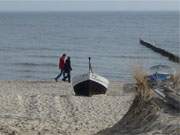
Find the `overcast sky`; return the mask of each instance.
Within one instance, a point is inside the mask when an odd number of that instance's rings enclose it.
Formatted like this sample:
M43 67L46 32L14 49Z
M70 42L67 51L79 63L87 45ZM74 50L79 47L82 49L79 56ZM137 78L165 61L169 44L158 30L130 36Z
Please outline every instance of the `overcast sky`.
M141 10L145 11L143 10L150 11L148 10L157 11L157 10L164 11L180 11L180 0L0 0L0 11L118 11L127 10L125 11L133 10L137 11Z

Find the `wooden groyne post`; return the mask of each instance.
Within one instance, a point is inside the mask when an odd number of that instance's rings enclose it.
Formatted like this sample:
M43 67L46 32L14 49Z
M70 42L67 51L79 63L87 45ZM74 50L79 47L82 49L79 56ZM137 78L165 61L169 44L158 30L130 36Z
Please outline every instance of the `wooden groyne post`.
M148 48L149 48L155 52L156 52L162 55L163 56L168 57L170 61L177 62L175 63L180 63L180 57L176 55L161 48L159 48L153 45L152 44L145 41L141 39L139 39L140 44Z

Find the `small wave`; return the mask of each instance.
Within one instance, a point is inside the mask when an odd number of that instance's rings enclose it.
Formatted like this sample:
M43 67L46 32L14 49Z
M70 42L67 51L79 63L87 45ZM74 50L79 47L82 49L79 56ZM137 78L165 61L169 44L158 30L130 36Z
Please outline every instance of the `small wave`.
M127 56L124 55L120 56L110 56L114 58L128 59L156 59L156 57L152 56Z
M58 56L54 56L44 55L27 55L28 57L39 58L58 58Z
M51 63L31 63L23 62L21 63L14 63L13 65L19 66L23 66L34 67L45 67L43 66L50 67L55 67L58 65Z
M16 69L18 70L14 70L14 72L25 73L29 74L27 73L38 74L45 74L50 73L55 74L58 72L54 71L44 71L40 70L26 69Z
M37 48L35 47L31 47L27 48L23 47L15 47L17 48L11 47L2 47L0 50L0 51L11 52L19 52L24 51L22 52L29 51L27 52L32 51L45 51L43 50L48 51L57 51L58 48L53 47L55 48L41 47Z
M104 55L96 54L94 55L98 57L109 58L114 58L127 59L157 59L157 57L153 56L148 56L150 55L146 56L142 56L128 55L118 55L120 56L116 55Z
M16 72L20 72L27 73L33 73L37 71L27 70L22 70L24 69L20 70L16 70Z

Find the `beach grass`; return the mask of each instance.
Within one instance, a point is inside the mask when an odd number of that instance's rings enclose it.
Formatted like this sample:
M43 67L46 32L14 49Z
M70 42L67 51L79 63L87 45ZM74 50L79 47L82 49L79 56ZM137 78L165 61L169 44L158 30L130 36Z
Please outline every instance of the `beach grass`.
M135 69L134 67L134 78L136 82L136 91L137 95L143 99L145 101L147 101L151 99L153 95L153 91L151 89L148 84L147 77L146 79L147 74L144 69L140 67L136 67Z
M172 78L173 84L174 82L174 87L180 89L180 72L176 72L176 73Z

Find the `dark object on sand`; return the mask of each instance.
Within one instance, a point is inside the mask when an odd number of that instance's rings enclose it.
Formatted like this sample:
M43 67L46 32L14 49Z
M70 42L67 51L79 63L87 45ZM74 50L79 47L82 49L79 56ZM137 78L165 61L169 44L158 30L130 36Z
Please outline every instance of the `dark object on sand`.
M94 73L93 73L90 60L90 56L89 58L89 72L85 74L80 75L73 77L72 82L72 83L74 90L75 94L81 96L91 96L97 94L105 94L107 90L109 83L109 81L105 78L101 76Z
M149 48L155 52L156 52L162 55L163 56L168 57L170 61L177 62L175 63L180 63L180 57L174 54L163 49L157 47L153 45L152 44L145 41L141 39L139 39L140 44L148 48Z

